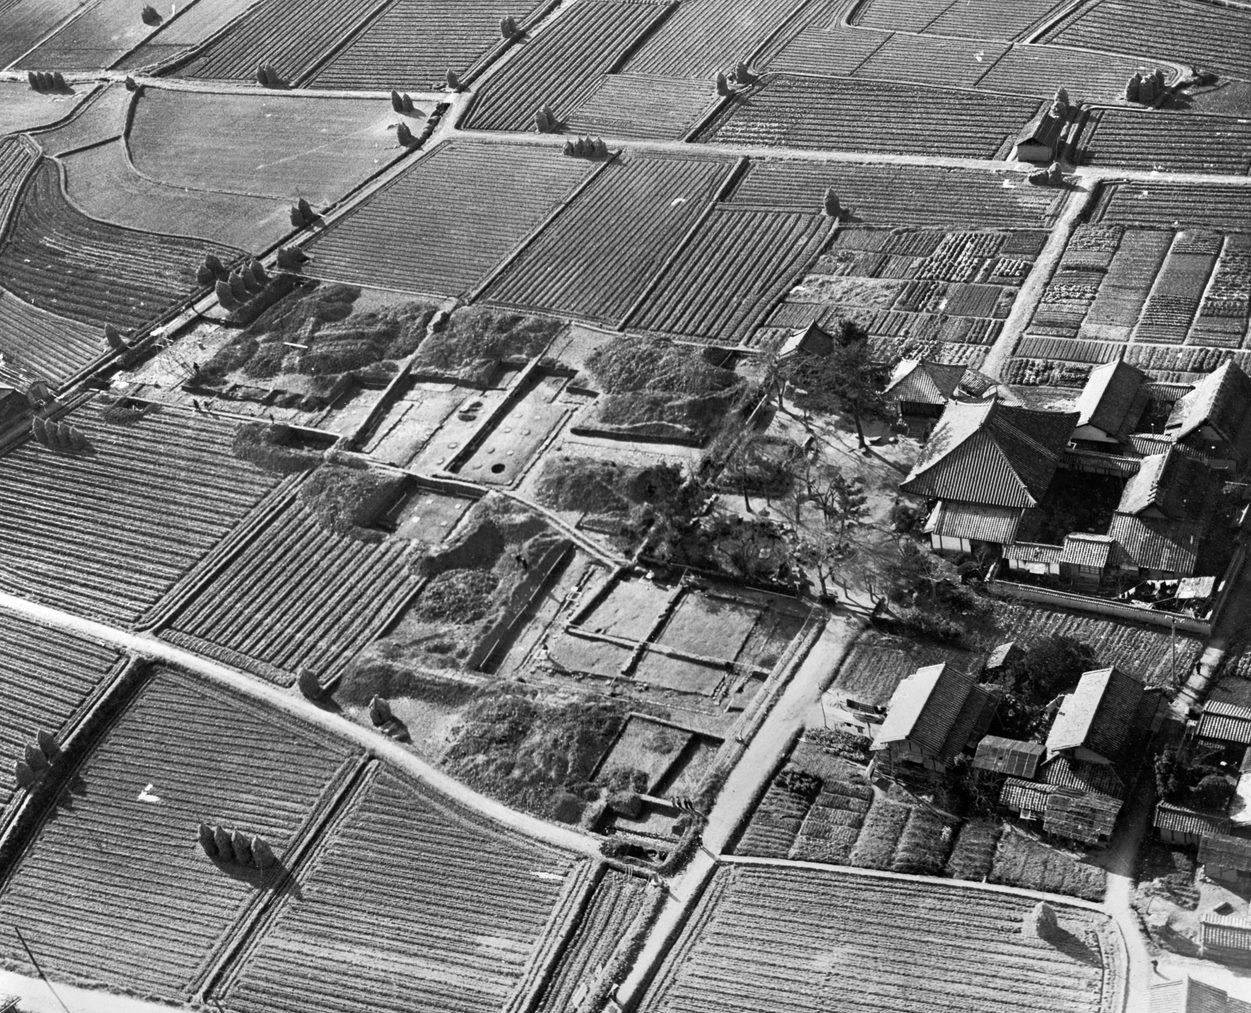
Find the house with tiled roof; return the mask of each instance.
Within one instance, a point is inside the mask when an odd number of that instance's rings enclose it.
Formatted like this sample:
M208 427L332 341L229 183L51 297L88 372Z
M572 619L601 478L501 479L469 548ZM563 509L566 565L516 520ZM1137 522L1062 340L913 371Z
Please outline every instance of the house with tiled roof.
M1251 839L1222 833L1215 833L1203 837L1199 842L1198 861L1204 868L1204 872L1210 879L1240 888L1251 885Z
M1251 1003L1229 997L1225 991L1213 985L1186 977L1180 980L1153 984L1149 991L1149 1007L1146 1013L1251 1013Z
M983 544L999 546L1013 542L1024 511L1037 506L1047 490L1072 432L1077 415L1014 407L994 399L977 402L953 402L948 405L914 467L901 485L901 491L933 503L928 530L934 549L969 552Z
M1197 846L1203 838L1216 834L1227 834L1232 822L1227 815L1196 810L1161 800L1156 806L1153 817L1153 826L1160 839L1170 844Z
M1067 121L1064 115L1045 105L1023 128L1015 140L1011 154L1014 160L1035 163L1049 163L1058 157Z
M1136 427L1147 405L1149 398L1147 386L1149 379L1145 373L1120 359L1093 368L1075 405L1079 417L1072 437L1076 441L1101 445L1122 443Z
M1251 917L1245 912L1222 913L1210 912L1200 918L1200 934L1201 952L1204 957L1233 963L1251 963Z
M778 358L786 358L799 353L826 356L830 354L834 346L834 337L814 320L805 327L792 333L783 343L778 351Z
M910 427L910 431L919 426L926 433L950 402L961 396L966 397L975 396L974 391L980 391L981 385L974 382L972 391L965 387L965 379L976 373L967 366L946 364L926 359L904 359L897 364L882 395L883 402L894 410Z
M1071 761L1098 764L1112 764L1120 759L1133 732L1134 721L1146 689L1140 681L1116 668L1110 667L1084 673L1073 691L1063 697L1046 739L1048 758L1064 755Z
M1231 359L1227 359L1222 365L1198 381L1193 389L1176 401L1165 427L1165 434L1175 442L1185 442L1202 450L1223 457L1241 459L1247 456L1246 444L1251 426L1251 378Z
M1221 746L1232 746L1242 749L1251 745L1251 707L1225 701L1211 701L1206 703L1199 718L1195 732L1195 738L1202 743Z
M921 668L901 681L888 704L886 716L871 745L875 767L894 771L899 764L909 764L935 771L944 771L951 760L965 750L988 725L996 698L988 687L978 686L975 673L943 663Z

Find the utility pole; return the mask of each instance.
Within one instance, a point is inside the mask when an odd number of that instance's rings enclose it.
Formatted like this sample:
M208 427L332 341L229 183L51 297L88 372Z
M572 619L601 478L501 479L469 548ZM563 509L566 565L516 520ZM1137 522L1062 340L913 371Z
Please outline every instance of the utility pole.
M18 928L14 926L14 931L27 956L35 968L38 975L63 1011L67 1013L72 1013L54 988L52 984L43 971L38 961L24 936Z

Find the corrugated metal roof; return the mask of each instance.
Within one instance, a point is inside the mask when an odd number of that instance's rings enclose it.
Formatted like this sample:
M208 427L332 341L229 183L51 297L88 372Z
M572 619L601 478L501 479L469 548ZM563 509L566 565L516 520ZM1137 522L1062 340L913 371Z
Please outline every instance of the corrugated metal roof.
M1002 545L1010 543L1015 539L1022 515L1021 509L955 502L941 501L931 519L930 530L935 534L945 537L972 539Z
M1041 818L1045 811L1047 798L1056 790L1056 786L1009 777L1005 781L1000 793L1000 803L1027 819Z
M1045 493L1073 429L1076 415L1017 408L992 400L981 402L950 402L913 469L901 487L906 492L927 498L1005 507L1034 507Z
M1186 977L1180 980L1151 985L1149 1013L1243 1013L1246 1005L1236 1000L1229 1000L1225 992L1213 985Z
M1206 705L1200 718L1196 733L1198 738L1208 740L1246 745L1251 745L1251 708L1225 702L1214 701Z
M979 742L972 765L975 768L1027 779L1033 779L1046 748L1040 743L988 735Z
M1202 943L1206 947L1217 947L1236 950L1251 950L1251 923L1245 913L1225 916L1212 914L1204 915L1201 920Z
M1050 564L1058 564L1062 550L1062 546L1037 543L1019 542L1005 546L1003 554L1006 559L1019 562Z
M1111 835L1122 805L1120 799L1078 789L1057 786L1056 790L1048 796L1043 818L1044 831L1081 843L1092 844Z

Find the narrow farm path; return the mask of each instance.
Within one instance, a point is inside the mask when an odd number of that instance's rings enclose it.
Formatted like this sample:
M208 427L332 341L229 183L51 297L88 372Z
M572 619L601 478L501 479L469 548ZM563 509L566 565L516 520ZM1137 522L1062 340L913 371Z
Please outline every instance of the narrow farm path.
M344 739L351 740L372 755L417 778L469 808L518 831L558 847L589 855L599 855L597 838L523 813L477 792L422 759L388 737L322 709L298 695L223 664L162 641L153 636L126 631L27 600L7 592L0 592L0 609L148 658L174 665L193 674L243 694Z
M669 884L669 897L627 979L618 987L617 1000L627 1009L641 997L643 987L664 956L736 830L787 753L795 736L802 730L862 628L865 620L832 614L824 630L736 764L717 799L704 830L703 845L689 865Z
M1150 1002L1148 989L1153 982L1153 968L1147 942L1132 902L1135 889L1137 856L1143 837L1148 831L1154 800L1152 777L1149 769L1140 773L1111 842L1107 859L1107 886L1103 907L1118 925L1127 949L1128 975L1125 1010L1132 1011L1147 1008Z

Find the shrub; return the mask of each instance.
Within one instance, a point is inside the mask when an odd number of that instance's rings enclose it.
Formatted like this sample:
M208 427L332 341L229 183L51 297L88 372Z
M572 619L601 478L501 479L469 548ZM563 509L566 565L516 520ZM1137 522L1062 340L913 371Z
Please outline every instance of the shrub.
M425 341L420 348L415 364L418 368L460 379L466 382L486 384L503 359L512 357L531 358L543 351L564 327L563 322L541 318L470 308L454 312L445 328Z
M243 425L237 432L232 445L234 455L266 470L282 474L291 474L312 469L322 462L321 454L293 445L292 429L284 424L270 424L257 422Z
M397 494L403 480L400 476L371 469L363 465L327 464L316 471L300 488L300 500L314 512L320 522L334 532L355 537L381 540L382 532L368 532L363 529L373 521L379 509Z
M460 623L472 623L481 619L487 614L492 594L499 584L499 578L492 570L472 569L455 569L442 572L431 579L423 590L414 610L420 618L430 621L441 620Z

